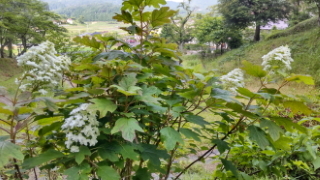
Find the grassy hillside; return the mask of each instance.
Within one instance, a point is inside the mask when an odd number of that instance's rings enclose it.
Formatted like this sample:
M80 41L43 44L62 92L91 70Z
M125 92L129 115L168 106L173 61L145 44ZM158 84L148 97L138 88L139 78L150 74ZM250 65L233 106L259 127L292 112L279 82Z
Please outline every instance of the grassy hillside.
M291 49L292 56L295 61L293 62L292 67L292 72L298 74L309 74L313 76L317 82L318 85L320 85L320 29L317 25L316 19L309 19L295 26L282 31L280 31L273 33L266 38L266 40L253 44L249 45L230 51L217 59L215 61L219 62L221 71L227 72L238 66L239 66L241 60L246 60L252 62L256 64L261 64L262 60L261 57L266 54L273 49L278 47L282 45L288 45Z
M17 87L14 81L15 81L15 78L19 76L22 72L20 68L17 65L17 63L15 59L5 58L0 58L0 86L2 86L7 87L9 92L15 90L15 87Z

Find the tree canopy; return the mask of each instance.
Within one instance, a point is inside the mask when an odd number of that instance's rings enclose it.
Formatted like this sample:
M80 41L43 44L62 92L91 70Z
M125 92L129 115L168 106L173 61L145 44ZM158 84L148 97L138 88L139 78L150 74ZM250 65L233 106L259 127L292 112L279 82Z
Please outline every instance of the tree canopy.
M251 25L255 25L255 30L254 41L260 41L260 27L266 24L271 21L274 22L278 20L286 18L288 16L290 5L287 1L279 0L219 0L220 4L219 3L220 11L225 18L227 23L231 26L238 28L245 28Z
M65 32L67 29L54 24L52 20L56 20L60 18L60 16L54 13L49 11L47 4L38 0L3 0L0 6L0 17L1 21L0 26L0 34L1 56L4 57L4 47L8 46L9 52L9 57L13 56L12 55L12 45L14 42L22 44L23 48L22 53L26 52L29 44L33 44L38 43L44 40L46 35L47 34L52 31L61 32Z

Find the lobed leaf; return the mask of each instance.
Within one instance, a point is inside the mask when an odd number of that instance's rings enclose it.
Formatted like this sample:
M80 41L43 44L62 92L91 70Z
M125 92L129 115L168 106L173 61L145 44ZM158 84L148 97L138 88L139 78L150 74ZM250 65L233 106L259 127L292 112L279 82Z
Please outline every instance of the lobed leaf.
M157 9L152 12L151 19L151 23L152 27L156 27L161 26L167 23L169 23L171 22L170 17L177 13L176 11L172 10L171 11L169 7L162 7L159 9Z
M116 133L120 131L122 132L122 137L126 140L132 142L135 138L136 136L135 131L138 131L143 132L143 130L139 125L138 121L136 119L132 118L121 118L117 120L114 127L112 128L111 132L112 134Z
M184 142L180 135L177 131L170 127L166 127L160 130L161 135L161 139L164 143L165 148L168 150L173 150L177 142L183 144Z
M95 99L88 100L90 101L94 103L94 104L89 105L88 109L92 111L99 111L100 113L100 118L106 116L107 112L113 112L117 109L117 105L112 102L111 100L102 98L99 98Z

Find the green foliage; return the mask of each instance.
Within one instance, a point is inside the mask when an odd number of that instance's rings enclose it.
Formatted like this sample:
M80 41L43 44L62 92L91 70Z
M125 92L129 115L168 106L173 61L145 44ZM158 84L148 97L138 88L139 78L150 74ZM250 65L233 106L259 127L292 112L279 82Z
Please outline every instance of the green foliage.
M0 162L0 168L4 168L2 167L8 164L10 159L13 158L20 160L23 160L24 158L24 156L21 151L19 146L8 141L6 140L10 137L6 136L0 136L0 153L1 157Z

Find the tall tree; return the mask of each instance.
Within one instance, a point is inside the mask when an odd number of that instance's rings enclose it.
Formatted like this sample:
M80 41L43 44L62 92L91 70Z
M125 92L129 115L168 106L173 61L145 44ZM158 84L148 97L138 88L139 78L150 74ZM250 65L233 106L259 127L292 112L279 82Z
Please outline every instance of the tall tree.
M161 36L166 38L178 44L180 49L178 50L183 51L185 43L190 42L193 38L192 33L193 25L189 24L188 23L192 14L195 10L190 7L190 4L191 0L186 1L188 2L182 2L178 7L182 9L184 16L178 14L177 12L176 16L172 17L171 18L172 23L164 25L161 35Z
M318 18L318 24L320 27L320 0L305 0L306 2L310 4L314 4L317 8Z
M0 6L0 16L1 20L0 27L0 41L1 45L0 52L1 57L4 57L4 48L7 47L9 51L9 57L12 57L12 45L15 41L22 44L23 48L22 53L26 52L28 47L28 43L38 43L45 40L46 33L52 30L65 33L66 29L53 24L53 20L59 19L58 15L49 11L47 4L42 2L38 0L1 0L4 2Z
M213 17L209 15L211 14L207 14L202 17L195 22L195 29L194 33L200 43L213 43L217 45L217 47L220 46L220 51L222 55L223 51L223 44L228 43L228 41L231 48L235 48L239 47L242 43L241 39L241 35L239 31L237 30L232 29L228 28L225 26L225 22L222 17Z
M260 41L260 34L261 26L265 25L270 21L274 22L281 19L287 18L288 14L290 10L290 6L288 2L283 0L219 0L220 4L219 5L221 12L225 18L227 23L235 27L240 28L245 28L251 25L255 25L255 30L254 41Z

